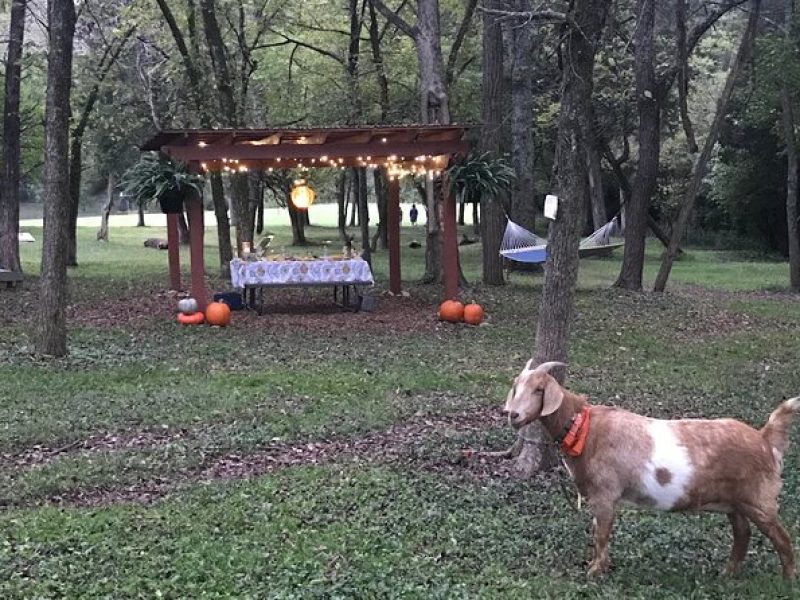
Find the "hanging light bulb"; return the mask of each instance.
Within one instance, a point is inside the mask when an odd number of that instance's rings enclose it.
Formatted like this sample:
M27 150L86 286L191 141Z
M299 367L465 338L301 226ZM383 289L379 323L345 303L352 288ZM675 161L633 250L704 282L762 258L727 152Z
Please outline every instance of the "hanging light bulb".
M315 192L307 183L305 179L297 179L294 182L291 194L292 203L296 209L307 209L315 201Z

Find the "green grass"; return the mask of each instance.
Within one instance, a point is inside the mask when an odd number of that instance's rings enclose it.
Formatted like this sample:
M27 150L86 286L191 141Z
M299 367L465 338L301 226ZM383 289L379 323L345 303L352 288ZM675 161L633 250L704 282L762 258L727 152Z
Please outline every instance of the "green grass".
M594 584L584 579L588 514L570 507L553 479L522 482L489 473L475 474L453 462L463 447L506 447L514 435L488 418L484 427L459 429L459 415L501 405L511 378L531 355L542 275L515 274L510 285L500 288L473 287L464 296L482 301L490 318L486 327L437 325L433 317L440 289L412 283L423 273L424 249L409 249L406 242L423 231L403 229L403 274L414 310L401 318L419 318L418 330L389 319L394 300L380 295L376 315L315 314L313 327L279 314L246 321L235 313L231 328L181 328L172 321L173 299L166 294L166 253L142 248L143 237L163 237L159 229L113 228L109 245L95 242L93 229L79 229L79 267L70 271L71 315L70 356L48 361L30 353L36 298L33 277L24 290L0 291L0 382L0 507L0 598L254 597L265 598L579 598L738 598L791 596L777 577L777 557L762 536L756 534L744 575L730 581L717 576L729 548L728 522L716 515L663 515L625 511L615 532L612 552L615 568L609 577ZM583 261L570 354L570 386L600 403L615 404L655 416L733 416L759 426L780 399L800 394L797 365L800 301L779 291L789 278L785 264L693 249L675 265L669 294L630 293L609 289L619 269L619 257ZM303 462L247 481L201 483L201 473L221 457L256 457L278 445L351 444L398 424L440 422L405 440L373 445L370 456L333 458L322 467ZM796 433L786 461L782 517L793 538L800 534L798 440ZM152 505L103 501L128 491L162 486L170 495ZM461 248L462 266L469 281L478 280L480 248L474 245ZM216 235L209 229L205 254L212 288L227 287L214 275ZM24 269L36 273L41 244L23 245ZM56 499L98 499L94 508L54 507ZM379 293L384 288L387 269L385 252L374 260ZM658 266L660 248L650 246L645 273L650 282ZM333 228L312 228L312 241L336 239ZM118 318L142 304L146 313L134 323ZM379 319L369 327L357 327L365 317ZM109 447L86 442L117 438ZM290 232L275 228L281 246ZM42 464L25 463L44 452ZM85 316L109 314L97 323Z

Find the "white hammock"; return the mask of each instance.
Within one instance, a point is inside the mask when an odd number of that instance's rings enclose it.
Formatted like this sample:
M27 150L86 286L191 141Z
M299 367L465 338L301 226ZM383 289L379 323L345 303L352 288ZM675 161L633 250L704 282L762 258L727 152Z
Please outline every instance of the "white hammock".
M500 254L504 257L517 262L530 263L538 263L545 262L547 255L547 240L525 229L509 219L500 247ZM583 255L593 254L597 249L610 250L622 246L622 243L612 243L612 237L621 235L622 231L616 217L580 242L579 252Z

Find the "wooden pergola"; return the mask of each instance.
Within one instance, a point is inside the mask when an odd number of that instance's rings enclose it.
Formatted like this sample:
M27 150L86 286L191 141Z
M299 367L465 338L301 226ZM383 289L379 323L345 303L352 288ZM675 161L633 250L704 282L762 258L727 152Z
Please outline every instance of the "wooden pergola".
M404 175L434 175L445 171L452 156L468 152L470 145L466 139L467 127L454 125L419 125L288 129L190 129L161 131L140 148L144 151L160 151L187 164L189 168L197 172L220 171L229 173L286 169L337 168L360 167L385 169L389 183L387 226L389 249L389 290L397 295L401 292L399 182ZM458 250L455 202L448 185L444 185L441 217L444 296L453 299L458 293ZM191 286L193 295L202 308L206 305L203 254L203 209L201 197L192 197L185 201L190 234ZM173 290L181 287L179 261L177 215L167 215L167 224L170 280Z

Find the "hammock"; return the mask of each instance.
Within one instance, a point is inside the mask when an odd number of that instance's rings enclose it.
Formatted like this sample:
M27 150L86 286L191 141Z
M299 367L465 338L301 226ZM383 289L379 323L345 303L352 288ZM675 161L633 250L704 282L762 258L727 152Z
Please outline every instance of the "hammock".
M500 247L500 253L503 257L517 262L528 263L540 263L545 262L547 255L547 240L536 235L508 219L506 229ZM619 236L622 232L616 217L581 241L579 248L579 256L584 257L595 255L606 254L614 249L623 246L621 242L616 243L612 242L612 237Z

